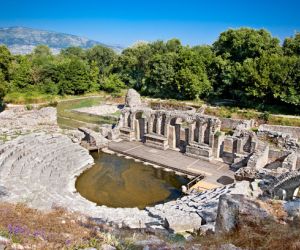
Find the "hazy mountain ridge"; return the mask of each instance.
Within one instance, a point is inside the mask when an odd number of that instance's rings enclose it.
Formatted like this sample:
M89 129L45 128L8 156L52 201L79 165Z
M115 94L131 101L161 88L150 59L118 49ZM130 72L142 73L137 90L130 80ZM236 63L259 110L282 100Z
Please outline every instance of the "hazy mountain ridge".
M23 27L10 27L8 28L0 28L0 44L4 44L9 47L12 53L17 54L25 54L29 53L38 45L43 44L49 46L54 53L59 53L60 50L71 46L76 46L84 48L89 48L95 45L100 45L111 48L117 51L121 51L123 48L117 45L118 46L109 45L83 37L58 32L42 30L35 29Z

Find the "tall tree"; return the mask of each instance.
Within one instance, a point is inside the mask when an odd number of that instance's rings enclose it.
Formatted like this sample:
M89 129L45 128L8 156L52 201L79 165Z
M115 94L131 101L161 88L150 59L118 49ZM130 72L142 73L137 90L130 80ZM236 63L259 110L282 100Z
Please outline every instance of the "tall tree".
M81 59L85 59L86 57L86 51L80 47L67 47L69 48L62 49L60 53L62 56L70 58L71 57L77 57Z
M247 28L242 28L238 29L230 29L220 34L218 40L213 44L213 48L217 55L221 55L223 58L227 58L235 62L242 62L248 58L253 58L261 56L264 53L272 54L276 54L281 53L281 48L278 39L271 36L269 32L263 29L258 30Z
M12 68L12 82L11 80L12 89L17 90L29 89L33 83L32 78L31 72L32 66L31 62L27 56L23 56L18 58L18 60L13 63Z
M116 59L116 54L112 49L99 45L97 45L86 51L86 56L89 63L95 62L99 70L99 74L103 76L109 74Z
M138 43L124 50L119 58L115 67L115 71L119 72L122 80L127 86L132 87L138 90L142 90L145 86L144 87L145 81L145 77L148 71L149 65L149 61L154 54L152 52L149 44L145 43Z
M289 55L290 56L292 55L296 55L300 56L300 32L297 32L294 37L287 38L285 39L283 44L283 48L285 55Z
M3 75L2 70L0 70L0 107L2 103L2 100L6 94L8 89L7 90L8 86L7 88L7 82L5 80L4 73Z
M0 70L1 70L5 81L8 81L10 77L9 78L9 73L11 65L13 58L13 57L7 47L3 45L0 45Z
M88 64L85 62L77 58L74 58L66 60L64 62L59 65L60 74L59 77L59 93L62 94L67 94L74 95L82 94L89 90L89 85L91 82L90 74Z
M149 70L145 78L145 83L142 89L143 92L149 95L166 98L174 98L177 96L178 92L177 86L175 84L175 74L176 76L175 67L176 60L177 54L172 52L161 55L162 54L158 54L154 55L152 59L149 62Z

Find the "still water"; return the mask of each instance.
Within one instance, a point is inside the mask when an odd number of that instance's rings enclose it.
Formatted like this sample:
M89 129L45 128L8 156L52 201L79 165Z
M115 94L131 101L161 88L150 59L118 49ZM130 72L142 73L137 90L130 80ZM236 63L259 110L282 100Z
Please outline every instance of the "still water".
M105 205L111 207L135 207L142 208L162 202L173 200L181 196L181 186L187 184L189 180L184 177L175 175L173 172L167 172L161 169L157 169L150 166L146 166L133 160L129 160L119 156L94 152L92 155L96 164L79 176L76 182L76 188L83 197L100 205Z

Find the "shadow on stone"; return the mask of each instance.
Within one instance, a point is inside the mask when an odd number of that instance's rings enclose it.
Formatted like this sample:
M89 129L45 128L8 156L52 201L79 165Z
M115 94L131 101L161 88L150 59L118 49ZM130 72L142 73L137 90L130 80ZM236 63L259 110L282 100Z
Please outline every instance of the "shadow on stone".
M218 180L217 178L217 182L222 184L225 185L231 184L234 183L234 179L230 177L226 176L221 176Z

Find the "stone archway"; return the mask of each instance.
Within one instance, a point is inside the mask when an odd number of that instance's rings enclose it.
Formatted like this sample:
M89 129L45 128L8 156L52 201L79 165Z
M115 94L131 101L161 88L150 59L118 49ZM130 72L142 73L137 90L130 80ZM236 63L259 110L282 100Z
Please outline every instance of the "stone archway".
M276 197L280 199L287 200L292 200L294 197L296 190L299 189L300 185L300 172L298 171L292 171L294 172L290 172L280 175L277 179L273 184L268 190L268 192L272 195L270 196Z
M184 153L186 149L187 143L188 145L189 131L189 127L185 124L186 122L184 118L179 117L175 116L168 119L166 124L169 128L168 133L168 140L170 148Z

